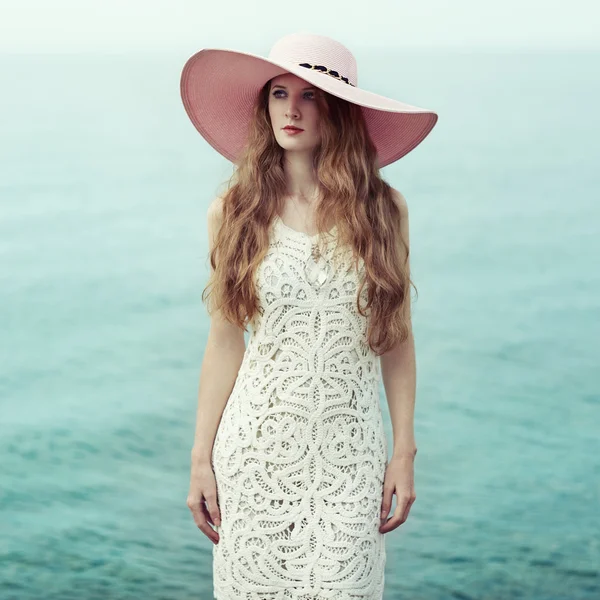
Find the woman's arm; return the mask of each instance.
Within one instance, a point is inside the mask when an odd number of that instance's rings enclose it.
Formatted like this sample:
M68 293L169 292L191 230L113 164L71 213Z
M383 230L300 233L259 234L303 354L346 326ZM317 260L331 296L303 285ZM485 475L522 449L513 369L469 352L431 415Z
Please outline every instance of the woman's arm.
M393 452L386 469L383 488L380 533L388 533L405 522L416 497L414 482L414 458L417 451L414 435L414 414L416 379L416 372L414 342L410 317L410 288L405 307L405 317L410 330L405 342L398 343L380 357L381 370L393 429ZM409 248L408 211L406 201L400 192L393 190L401 215L401 236ZM391 518L387 518L391 508L393 494L396 494L397 506ZM401 252L406 252L400 241Z
M413 459L417 451L414 432L414 416L416 385L416 369L414 340L411 329L408 339L381 356L381 369L393 430L393 447L392 458L406 457Z
M216 323L213 317L202 363L199 386L195 433L192 451L192 458L196 461L210 461L215 436L222 414L235 383L245 350L244 332L240 329L241 335L235 331L229 331L227 325Z
M195 434L191 455L191 476L187 504L199 529L216 545L219 541L219 535L212 526L221 526L221 517L217 494L217 488L211 460L214 441L221 417L234 386L245 351L244 333L242 328L225 320L219 310L215 308L212 315L209 333L202 364L199 387ZM215 237L222 221L222 199L218 198L210 204L208 212L208 227L209 249L213 250Z
M409 336L404 342L398 344L380 357L381 371L393 429L393 457L414 457L417 451L414 433L414 414L416 387L416 367L414 339L412 330L410 296L410 289L405 307L405 317L409 327ZM409 236L408 208L405 197L397 190L393 190L395 198L401 212L401 236L409 249ZM400 244L402 253L405 253L404 247Z
M199 386L195 436L192 451L193 461L210 461L217 428L228 399L235 383L245 350L244 332L240 327L225 320L218 309L212 314L209 333L202 363ZM213 248L215 238L222 221L222 199L216 198L209 207L207 219L208 225L209 251Z

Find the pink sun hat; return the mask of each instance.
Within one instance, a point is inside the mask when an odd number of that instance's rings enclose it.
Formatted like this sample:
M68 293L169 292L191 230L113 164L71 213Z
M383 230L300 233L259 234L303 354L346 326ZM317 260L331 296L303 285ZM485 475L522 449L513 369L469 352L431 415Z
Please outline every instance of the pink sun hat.
M324 91L362 107L369 134L377 150L379 168L389 165L404 156L424 140L436 124L438 116L434 111L411 105L359 88L357 62L349 49L339 42L327 36L307 33L294 33L282 37L273 45L267 58L262 56L231 49L205 48L192 55L185 64L181 74L180 89L183 104L192 123L211 146L234 164L246 142L248 125L258 93L269 79L290 72Z

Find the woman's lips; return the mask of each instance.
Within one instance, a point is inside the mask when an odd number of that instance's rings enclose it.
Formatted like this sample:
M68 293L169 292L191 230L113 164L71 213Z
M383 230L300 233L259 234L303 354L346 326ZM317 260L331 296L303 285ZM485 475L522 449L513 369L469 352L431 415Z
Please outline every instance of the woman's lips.
M304 131L304 130L297 128L293 128L285 127L287 128L283 128L283 131L290 135L293 135L298 134Z

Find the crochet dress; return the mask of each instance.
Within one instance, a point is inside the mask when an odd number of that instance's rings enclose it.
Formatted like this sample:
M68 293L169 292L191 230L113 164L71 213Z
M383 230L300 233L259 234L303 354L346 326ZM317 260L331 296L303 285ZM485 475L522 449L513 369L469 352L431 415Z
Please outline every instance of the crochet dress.
M351 261L352 251L344 247L341 262L334 264L330 257L337 246L336 227L331 230L322 257L311 252L318 238L289 228L278 216L272 223L269 249L255 274L260 307L258 321L251 333L239 372L217 429L212 455L221 519L219 544L213 545L213 579L215 600L382 600L386 557L385 536L378 531L388 451L379 401L380 362L366 343L367 319L357 311L356 298L365 264L360 258L358 270ZM366 285L362 294L361 307L366 303Z

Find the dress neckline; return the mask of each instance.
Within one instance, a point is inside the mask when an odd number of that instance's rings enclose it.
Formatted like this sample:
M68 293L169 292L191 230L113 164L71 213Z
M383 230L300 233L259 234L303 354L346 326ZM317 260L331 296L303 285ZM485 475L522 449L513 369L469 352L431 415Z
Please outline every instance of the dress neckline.
M289 233L289 234L298 238L311 241L316 240L319 236L319 234L309 234L292 228L285 224L279 215L276 215L275 218L276 223L285 231ZM330 235L334 234L338 227L335 224L327 233Z

